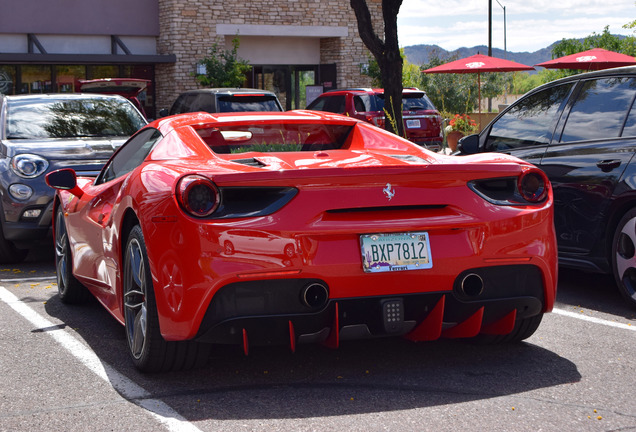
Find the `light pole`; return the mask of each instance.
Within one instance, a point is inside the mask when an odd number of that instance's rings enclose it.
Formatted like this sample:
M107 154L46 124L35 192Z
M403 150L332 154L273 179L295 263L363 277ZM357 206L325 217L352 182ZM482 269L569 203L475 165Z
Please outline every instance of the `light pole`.
M504 20L504 58L506 59L507 55L506 38L506 7L500 4L499 0L496 0L497 2L503 10Z
M504 16L504 59L507 59L507 53L506 34L506 7L500 4L499 0L496 0L500 7L502 7ZM504 104L507 104L507 83L505 83L504 88Z

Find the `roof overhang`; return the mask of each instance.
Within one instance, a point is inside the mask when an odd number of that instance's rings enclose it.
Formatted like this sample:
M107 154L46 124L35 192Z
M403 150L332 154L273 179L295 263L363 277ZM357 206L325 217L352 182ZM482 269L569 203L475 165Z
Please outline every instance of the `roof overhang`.
M52 54L30 53L0 53L0 63L28 63L51 64L146 64L169 63L176 63L176 54L160 55L138 55L132 54L128 55L110 54Z

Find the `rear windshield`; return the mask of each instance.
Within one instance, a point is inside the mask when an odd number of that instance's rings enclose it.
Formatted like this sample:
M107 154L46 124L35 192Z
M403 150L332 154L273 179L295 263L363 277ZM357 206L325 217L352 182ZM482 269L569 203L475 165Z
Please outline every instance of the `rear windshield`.
M252 152L285 152L329 150L342 148L354 126L350 125L315 124L273 124L271 125L240 125L198 128L197 132L214 152L223 154Z
M56 138L95 137L129 137L147 123L130 102L120 99L102 98L90 99L44 100L40 99L22 100L9 100L6 116L7 120L6 129L7 139L33 139Z
M402 102L403 104L403 110L407 111L424 110L434 110L436 109L432 103L425 94L421 93L410 93L406 94L403 94ZM376 98L376 110L380 111L384 109L384 94L377 94L375 100Z
M275 96L265 95L237 95L231 96L218 96L218 112L234 112L257 111L282 111Z

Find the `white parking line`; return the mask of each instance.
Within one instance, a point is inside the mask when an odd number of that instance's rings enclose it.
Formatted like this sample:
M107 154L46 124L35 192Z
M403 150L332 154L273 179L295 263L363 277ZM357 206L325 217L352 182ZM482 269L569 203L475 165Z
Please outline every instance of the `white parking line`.
M156 399L148 399L150 393L99 359L96 354L84 345L75 337L63 329L58 329L45 332L54 338L60 345L83 363L87 368L109 384L127 399L146 410L170 431L179 432L202 432L197 427L190 423L164 402ZM56 324L48 320L36 312L3 287L0 285L0 299L37 328L54 328Z
M554 308L552 312L553 313L564 316L603 325L627 330L636 331L636 326L632 326L628 324L614 322L585 315L579 312L579 313L569 311L561 309Z

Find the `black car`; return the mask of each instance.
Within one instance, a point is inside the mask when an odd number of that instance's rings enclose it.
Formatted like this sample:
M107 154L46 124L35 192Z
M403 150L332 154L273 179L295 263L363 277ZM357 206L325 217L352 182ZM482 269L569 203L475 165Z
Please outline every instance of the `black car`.
M636 162L634 158L636 151L636 67L626 67L575 75L540 86L522 97L499 115L478 135L463 137L458 146L459 155L481 152L500 152L517 156L538 166L548 175L554 189L555 205L555 221L560 265L587 271L613 273L621 293L636 307Z
M45 183L45 174L61 168L72 168L86 175L97 175L102 167L118 147L147 122L131 102L121 96L89 94L0 95L0 264L20 262L26 257L28 250L50 234L53 200L55 191Z
M192 112L202 111L211 113L224 112L267 111L283 111L282 107L275 93L269 91L257 89L221 88L207 88L187 91L179 95L169 110L165 109L160 110L160 116L164 116Z

